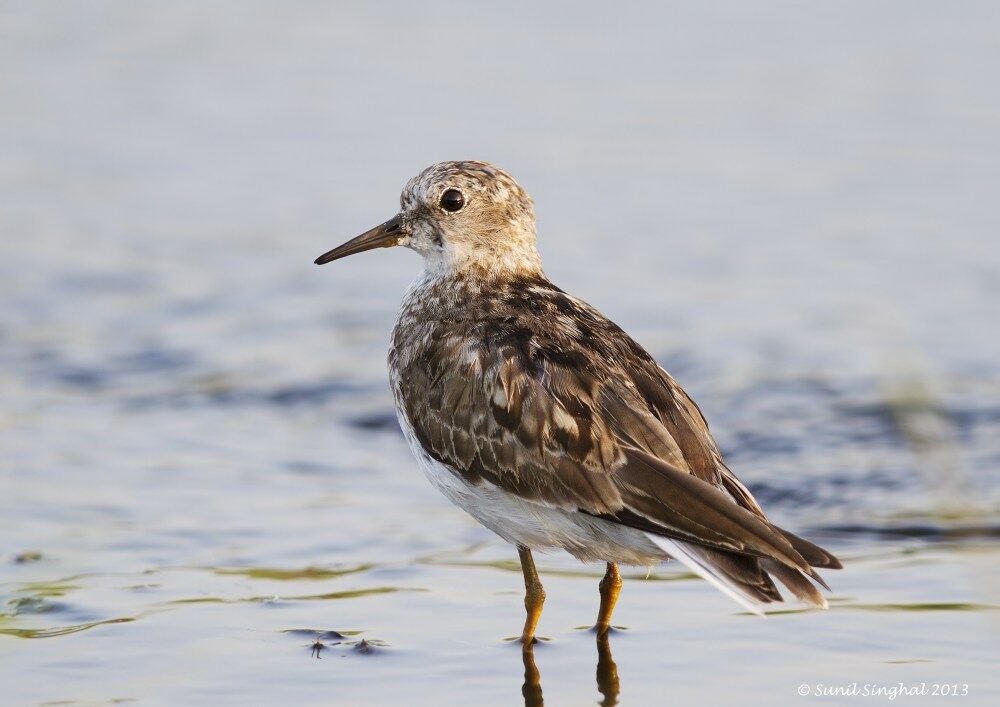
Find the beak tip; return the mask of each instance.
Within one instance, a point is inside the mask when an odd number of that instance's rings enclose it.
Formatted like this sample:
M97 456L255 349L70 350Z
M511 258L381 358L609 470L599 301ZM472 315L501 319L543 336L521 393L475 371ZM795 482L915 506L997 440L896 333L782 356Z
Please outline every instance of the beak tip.
M321 255L313 263L317 265L322 265L347 256L376 248L390 247L399 244L400 214L388 221Z

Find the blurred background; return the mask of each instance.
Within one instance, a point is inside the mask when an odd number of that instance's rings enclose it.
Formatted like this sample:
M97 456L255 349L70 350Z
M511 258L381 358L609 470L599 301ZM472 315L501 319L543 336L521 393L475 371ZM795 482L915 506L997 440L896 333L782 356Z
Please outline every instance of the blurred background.
M552 704L735 701L801 702L798 685L968 683L965 704L997 702L1000 514L1000 48L997 6L989 2L528 3L6 2L0 6L0 695L3 704L140 702L181 703L510 704L543 696ZM536 200L540 249L552 281L595 305L631 333L698 399L728 460L778 523L824 544L843 558L847 569L830 574L831 612L803 611L792 601L767 620L756 619L671 565L629 573L615 619L625 627L602 649L579 627L593 621L601 569L558 556L539 558L549 597L533 666L505 639L521 630L521 580L513 551L435 494L413 462L395 423L384 364L388 336L401 294L421 265L409 250L379 251L317 269L314 257L395 213L403 182L431 162L466 158L489 160L512 172Z

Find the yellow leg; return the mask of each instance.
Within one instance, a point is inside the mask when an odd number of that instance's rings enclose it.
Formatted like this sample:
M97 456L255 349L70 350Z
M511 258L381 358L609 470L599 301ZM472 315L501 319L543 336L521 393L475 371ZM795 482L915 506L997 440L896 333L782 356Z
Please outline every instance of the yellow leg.
M525 598L526 618L521 637L522 644L529 645L534 642L535 630L541 614L545 598L545 593L539 578L532 558L530 549L518 545L518 551L525 583Z
M599 585L601 599L599 611L595 628L598 634L606 634L609 630L612 613L618 598L622 584L622 580L616 563L608 561L606 574Z

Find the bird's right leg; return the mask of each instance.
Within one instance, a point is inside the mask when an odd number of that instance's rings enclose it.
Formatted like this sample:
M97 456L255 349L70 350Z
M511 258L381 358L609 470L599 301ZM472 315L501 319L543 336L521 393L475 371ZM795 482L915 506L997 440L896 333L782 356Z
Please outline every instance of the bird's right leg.
M594 628L599 635L606 634L609 630L612 613L622 586L622 580L616 563L608 561L606 574L599 585L601 601L597 621Z
M525 598L526 618L520 641L525 645L530 645L535 641L534 636L536 627L540 617L545 598L545 593L533 561L530 549L523 546L518 546L518 552L525 583Z

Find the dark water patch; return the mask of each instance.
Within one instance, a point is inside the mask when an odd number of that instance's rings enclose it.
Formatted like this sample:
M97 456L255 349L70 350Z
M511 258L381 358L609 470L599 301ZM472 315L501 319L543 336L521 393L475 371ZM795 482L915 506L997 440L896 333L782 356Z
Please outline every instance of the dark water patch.
M850 525L830 525L817 528L818 532L840 535L859 536L881 539L910 538L939 542L976 539L1000 539L1000 526L987 524L979 525L946 526L930 524L918 524L882 526L862 524L852 524Z
M949 408L948 412L949 416L956 425L960 427L972 427L978 424L991 423L1000 423L1000 406L993 407L989 406L985 406L980 408L962 407L955 407Z
M837 406L836 411L843 418L863 421L875 426L867 428L879 432L881 436L908 441L911 434L910 427L914 419L932 418L939 421L947 430L957 432L961 434L973 431L981 426L1000 423L1000 408L995 407L977 408L945 405L933 400L909 400L903 399L860 404L854 403L845 403Z
M283 465L285 469L294 474L309 476L317 476L337 473L338 466L316 462L312 461L294 460L285 462Z
M717 441L726 462L735 465L752 463L761 464L773 459L792 458L815 454L821 450L830 455L837 455L850 450L863 447L874 447L899 446L894 435L889 435L884 431L865 427L840 424L833 420L809 420L806 412L794 419L777 422L773 417L764 422L758 417L735 424L719 424ZM784 431L780 434L765 431L770 427L781 427Z
M898 432L893 418L884 405L870 402L858 404L857 399L872 398L876 390L874 381L853 381L833 383L817 379L757 380L725 398L723 410L714 426L725 456L734 462L801 455L822 449L834 454L842 450L863 446L900 446Z
M26 348L21 355L23 356L23 360L34 367L42 368L49 364L60 361L60 355L57 349L50 346L42 345L37 345Z
M816 489L810 489L802 485L780 485L767 482L757 482L746 484L749 490L759 503L766 507L781 505L796 506L809 506L817 503L820 497L820 491Z
M305 407L321 407L338 398L371 392L372 387L341 380L331 380L279 386L268 389L243 388L213 376L191 382L184 388L157 393L126 398L123 404L128 410L135 411L164 408L190 408L203 406L238 407L260 406L286 408Z
M51 377L58 382L69 387L89 392L94 392L108 388L111 384L111 378L108 371L94 367L72 366L56 366L50 373Z
M173 372L190 368L196 364L197 358L192 352L174 349L155 347L150 347L118 356L112 359L111 368L117 371L131 373L150 373Z
M755 498L766 508L783 507L797 511L837 507L849 502L866 504L875 492L899 492L912 490L919 482L915 476L905 471L875 469L857 473L838 473L819 476L796 476L786 482L764 481L747 482L747 486Z
M743 455L757 455L770 456L798 454L802 449L802 442L800 438L784 435L765 434L757 432L743 431L735 433L735 447L739 453L731 453L734 458ZM729 455L729 451L724 449L724 454Z
M30 376L37 380L84 392L100 392L117 387L124 388L153 375L175 374L195 366L198 359L189 351L152 346L112 356L97 362L76 360L50 348L31 351L22 361Z
M845 473L829 475L823 478L822 482L838 489L846 489L852 487L860 487L864 489L875 490L897 491L912 487L916 481L915 477L904 469L894 468L890 469L882 468L875 468L856 474Z
M734 394L729 400L733 405L741 408L750 407L763 400L773 403L779 402L798 401L805 403L815 404L819 401L828 406L832 404L829 400L843 397L845 393L843 385L835 386L832 381L816 378L791 378L767 378L754 381Z
M840 416L845 418L861 420L872 423L873 421L886 429L890 429L895 425L893 413L889 405L883 402L845 402L836 403L833 409Z
M262 394L264 401L281 407L304 405L311 406L324 404L330 400L346 393L358 392L359 386L340 380L329 380L324 382L284 386Z
M395 411L383 411L362 416L351 418L348 423L351 426L360 429L370 431L384 431L402 434Z

